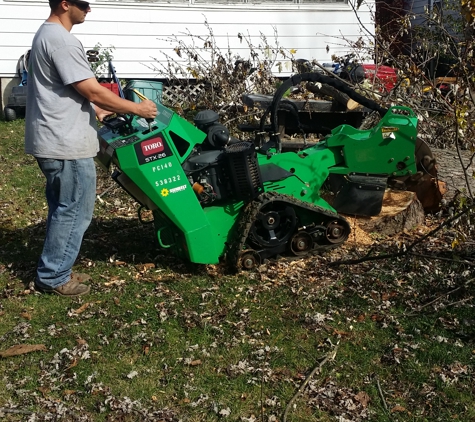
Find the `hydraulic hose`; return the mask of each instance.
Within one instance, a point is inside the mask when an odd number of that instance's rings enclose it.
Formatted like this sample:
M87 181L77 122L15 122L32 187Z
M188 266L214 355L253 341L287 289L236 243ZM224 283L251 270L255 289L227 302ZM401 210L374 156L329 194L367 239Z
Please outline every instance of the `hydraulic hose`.
M318 73L304 73L300 74L296 74L283 82L274 95L270 108L270 115L272 136L278 136L278 114L277 112L282 98L286 91L292 87L304 82L317 82L329 85L346 94L350 98L367 108L377 111L382 116L384 116L388 110L382 107L376 102L361 95L356 92L346 84L334 78Z

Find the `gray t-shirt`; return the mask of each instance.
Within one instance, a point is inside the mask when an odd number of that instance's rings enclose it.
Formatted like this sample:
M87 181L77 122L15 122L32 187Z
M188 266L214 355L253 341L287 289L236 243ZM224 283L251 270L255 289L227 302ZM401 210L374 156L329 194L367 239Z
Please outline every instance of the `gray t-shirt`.
M60 24L45 22L39 29L34 38L30 55L28 72L25 139L25 152L39 158L64 159L68 160L95 157L98 150L97 129L94 109L91 103L74 89L72 83L80 81L94 77L82 45L78 39L71 34Z

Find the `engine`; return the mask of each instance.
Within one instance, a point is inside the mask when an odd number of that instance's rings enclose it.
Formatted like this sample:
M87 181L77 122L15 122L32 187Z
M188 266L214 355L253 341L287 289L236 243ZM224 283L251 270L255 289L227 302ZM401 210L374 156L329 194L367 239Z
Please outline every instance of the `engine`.
M188 159L184 162L182 167L202 206L206 206L218 201L232 198L236 200L250 201L263 192L263 186L259 166L257 162L255 148L253 143L239 140L231 137L227 128L218 122L220 116L215 112L208 109L197 114L194 120L195 125L201 130L207 134L205 141L195 149Z

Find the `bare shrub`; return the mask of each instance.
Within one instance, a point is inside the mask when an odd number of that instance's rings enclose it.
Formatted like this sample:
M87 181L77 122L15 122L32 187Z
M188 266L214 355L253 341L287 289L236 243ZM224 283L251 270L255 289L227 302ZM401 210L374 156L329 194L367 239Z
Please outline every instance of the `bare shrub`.
M244 58L239 56L232 52L230 46L225 51L219 47L212 30L206 19L204 23L209 33L205 36L196 36L189 31L179 36L170 37L167 41L174 45L175 56L165 55L166 61L163 65L159 60L153 70L165 78L177 94L175 98L168 98L168 105L182 115L190 119L198 110L209 109L216 111L221 117L223 123L246 121L249 117L247 108L242 104L241 97L244 92L256 92L264 94L272 94L278 85L279 81L276 75L282 68L283 64L281 60L292 58L292 53L279 46L277 33L274 28L274 39L272 44L261 32L259 45L253 45L250 36L243 33L237 35L240 42L247 46L248 56Z

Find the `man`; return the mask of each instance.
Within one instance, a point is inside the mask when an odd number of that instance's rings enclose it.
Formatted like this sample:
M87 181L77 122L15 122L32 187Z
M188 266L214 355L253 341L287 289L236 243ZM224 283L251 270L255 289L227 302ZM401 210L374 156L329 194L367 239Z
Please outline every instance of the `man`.
M90 287L84 284L90 277L85 274L72 272L72 267L78 255L84 233L92 220L96 188L96 177L94 159L98 150L96 127L96 114L100 120L112 112L124 114L135 114L145 118L155 118L157 106L151 101L136 103L121 98L99 84L95 78L87 60L82 44L70 32L74 25L82 23L90 9L89 3L78 0L49 0L51 14L35 34L29 60L28 87L28 99L26 109L25 153L34 155L46 179L46 197L48 205L47 230L42 253L38 263L35 285L39 290L66 296L77 296L89 293Z

